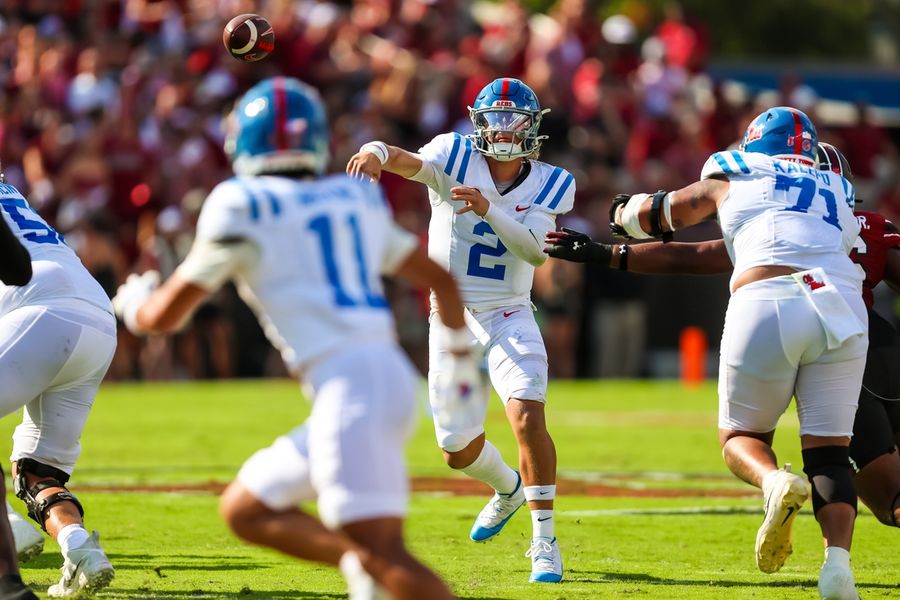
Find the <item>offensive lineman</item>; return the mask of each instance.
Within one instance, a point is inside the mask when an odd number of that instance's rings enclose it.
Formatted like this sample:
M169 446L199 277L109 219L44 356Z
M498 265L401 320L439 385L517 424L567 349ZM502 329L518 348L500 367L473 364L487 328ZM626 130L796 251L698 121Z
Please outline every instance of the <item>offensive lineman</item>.
M13 186L0 182L0 210L7 225L30 253L33 275L30 282L20 287L0 285L0 381L4 382L0 394L0 417L24 407L23 420L13 434L12 471L16 495L25 503L29 516L59 543L64 560L61 581L47 589L50 597L88 595L108 585L114 577L114 569L99 544L98 533L89 534L83 525L84 510L76 497L65 487L79 455L81 434L100 384L113 357L116 346L116 323L108 297L64 241L33 209ZM8 507L10 524L18 541L34 535L22 552L28 556L42 551L43 539L32 527Z
M500 78L482 88L469 112L476 133L468 138L455 133L438 135L415 154L379 141L366 143L348 162L347 173L377 180L384 170L427 185L432 212L429 230L429 255L451 271L458 282L466 308L466 321L484 354L491 382L503 402L518 445L520 474L507 466L496 447L486 440L483 426L490 391L485 389L479 406L469 414L456 414L448 421L435 412L435 433L448 465L490 485L496 492L473 524L469 538L480 543L497 535L519 507L527 501L532 514L533 536L527 555L532 558L531 582L560 582L564 571L554 528L553 509L556 487L556 451L545 422L547 355L530 300L534 268L544 263L543 235L554 228L556 216L570 211L574 203L575 178L565 170L536 160L542 138L538 133L543 113L534 92L518 79ZM432 328L429 375L431 403L435 405L434 383L441 375L442 355Z
M611 209L611 226L615 234L637 239L670 236L672 231L717 217L734 267L721 347L719 382L719 435L725 461L732 473L763 490L767 516L757 535L756 560L762 572L778 571L791 551L790 526L809 493L803 479L785 469L779 469L771 446L777 421L795 395L799 419L804 470L812 485L812 507L827 546L818 586L823 600L856 600L858 595L849 561L857 499L850 468L849 445L865 363L868 318L861 293L862 273L849 257L861 227L852 212L853 187L845 178L816 170L817 135L808 116L793 108L777 107L760 114L748 127L739 151L714 153L705 164L699 181L675 192L616 196Z
M351 600L390 598L453 598L439 578L406 550L401 533L409 493L402 450L413 423L415 380L410 364L395 341L394 324L383 290L381 274L398 275L435 292L440 308L442 347L446 349L446 376L441 383L439 410L446 410L445 400L467 402L465 391L478 383L477 366L469 353L470 335L465 329L462 304L452 276L428 258L415 237L396 225L378 186L344 176L321 177L328 163L328 132L324 107L317 91L296 79L277 77L258 83L241 98L232 113L226 147L238 176L218 185L203 204L191 253L164 284L155 290L155 272L131 276L112 302L133 333L174 332L210 294L231 278L292 373L302 379L314 404L308 421L249 458L222 497L220 512L238 537L300 558L339 566L347 579ZM317 497L320 521L299 509L300 502Z
M873 309L873 290L881 280L900 293L900 232L895 225L876 212L854 211L862 229L849 258L864 269L863 296L869 319L869 344L863 381L849 449L858 496L882 524L900 528L900 456L897 449L900 444L900 379L896 367L900 362L900 336L892 326ZM732 265L723 239L693 243L649 243L619 246L616 253L611 245L594 242L585 234L566 229L547 233L548 255L578 262L589 262L638 273L656 273L709 274L731 272ZM845 156L831 144L819 142L817 152L819 169L837 173L852 182L852 173Z

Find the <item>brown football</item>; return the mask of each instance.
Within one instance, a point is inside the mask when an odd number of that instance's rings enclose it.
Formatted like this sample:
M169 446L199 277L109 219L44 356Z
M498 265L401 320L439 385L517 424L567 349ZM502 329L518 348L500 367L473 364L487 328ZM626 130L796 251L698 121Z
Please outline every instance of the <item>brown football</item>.
M236 16L227 23L223 32L223 43L230 54L238 60L250 62L259 60L267 56L274 48L274 33L272 25L263 17L256 14L249 13Z

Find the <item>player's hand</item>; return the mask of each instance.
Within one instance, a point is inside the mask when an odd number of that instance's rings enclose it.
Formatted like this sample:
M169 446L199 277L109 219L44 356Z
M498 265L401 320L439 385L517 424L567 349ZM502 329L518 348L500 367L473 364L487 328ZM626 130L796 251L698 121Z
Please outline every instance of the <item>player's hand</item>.
M476 426L482 422L485 407L483 397L482 376L478 361L474 353L471 351L463 353L447 353L441 355L433 390L433 409L436 420L442 426L449 429L467 428Z
M373 182L379 181L382 170L382 164L376 155L367 151L360 151L353 155L349 160L346 167L346 173L352 177L362 179L367 179Z
M612 253L612 246L604 243L593 242L587 234L564 227L559 231L548 231L545 238L546 246L543 251L552 257L575 262L586 262L597 263L603 266L609 266Z
M112 305L116 316L120 318L129 330L136 335L144 333L136 322L136 314L140 307L144 305L153 292L159 286L160 274L153 269L140 274L132 274L127 277L126 282L119 287L115 296L112 300Z
M455 201L460 201L465 202L465 206L456 212L457 215L461 215L471 211L483 218L490 207L490 201L486 199L478 189L466 186L456 186L451 189L451 199Z

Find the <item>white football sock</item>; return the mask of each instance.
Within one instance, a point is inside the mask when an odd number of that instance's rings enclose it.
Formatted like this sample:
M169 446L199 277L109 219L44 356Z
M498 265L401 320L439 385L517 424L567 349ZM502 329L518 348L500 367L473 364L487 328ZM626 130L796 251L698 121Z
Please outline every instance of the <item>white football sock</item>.
M495 446L485 439L484 447L476 460L472 464L460 470L469 476L484 482L502 494L510 494L515 490L519 482L518 473L508 466Z
M531 511L533 530L533 537L544 537L550 539L555 538L554 529L554 513L553 509L540 509Z
M62 554L66 557L71 549L77 548L85 543L90 536L83 526L79 524L72 524L64 527L60 530L57 536L57 541L60 546Z

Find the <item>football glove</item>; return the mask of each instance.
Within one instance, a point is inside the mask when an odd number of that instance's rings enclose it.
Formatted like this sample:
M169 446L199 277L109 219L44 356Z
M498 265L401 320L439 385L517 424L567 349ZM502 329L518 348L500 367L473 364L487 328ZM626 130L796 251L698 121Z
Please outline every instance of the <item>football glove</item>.
M586 262L597 263L603 266L608 266L612 255L612 246L604 243L593 242L587 234L568 228L564 227L559 231L548 231L545 238L548 256L575 262Z
M118 289L116 295L112 300L112 306L117 317L121 319L131 333L138 335L145 333L138 325L136 321L136 313L159 285L160 273L154 270L149 270L140 275L136 274L129 275L124 283Z

